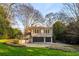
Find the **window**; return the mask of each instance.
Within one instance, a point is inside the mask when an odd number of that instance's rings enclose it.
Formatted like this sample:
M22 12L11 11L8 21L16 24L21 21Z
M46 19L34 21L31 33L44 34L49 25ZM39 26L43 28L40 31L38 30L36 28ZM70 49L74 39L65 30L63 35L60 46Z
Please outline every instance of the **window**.
M33 29L33 33L36 33L36 29Z
M49 32L49 28L47 32L48 34Z
M37 28L37 33L39 33L39 30Z
M35 33L37 33L37 30L35 28Z
M49 29L45 29L44 32L45 33L49 33Z
M38 29L34 29L34 33L39 33L42 32Z
M47 31L48 30L44 29L44 33L47 33Z

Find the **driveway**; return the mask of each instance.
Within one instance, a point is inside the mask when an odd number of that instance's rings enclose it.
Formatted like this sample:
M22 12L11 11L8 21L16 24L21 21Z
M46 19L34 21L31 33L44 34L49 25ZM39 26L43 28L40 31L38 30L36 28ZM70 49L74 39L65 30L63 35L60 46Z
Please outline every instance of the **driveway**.
M25 45L28 47L48 47L52 45L53 44L45 43L30 43Z
M54 49L67 51L77 51L79 50L75 48L76 46L67 44L61 43L51 43L53 44L45 43L30 43L25 45L28 47L44 47L45 49L45 47L50 49ZM78 47L79 46L77 46L77 47Z

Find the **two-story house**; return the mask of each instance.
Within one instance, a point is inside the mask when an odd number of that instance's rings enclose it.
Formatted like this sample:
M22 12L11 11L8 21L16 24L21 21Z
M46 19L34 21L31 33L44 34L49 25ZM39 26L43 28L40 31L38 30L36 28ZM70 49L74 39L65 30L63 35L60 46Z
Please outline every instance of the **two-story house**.
M32 26L34 27L28 27L25 31L25 38L23 39L31 41L29 42L31 43L36 43L40 42L45 43L52 43L53 42L52 35L53 35L52 32L52 30L53 32L52 27L38 27Z

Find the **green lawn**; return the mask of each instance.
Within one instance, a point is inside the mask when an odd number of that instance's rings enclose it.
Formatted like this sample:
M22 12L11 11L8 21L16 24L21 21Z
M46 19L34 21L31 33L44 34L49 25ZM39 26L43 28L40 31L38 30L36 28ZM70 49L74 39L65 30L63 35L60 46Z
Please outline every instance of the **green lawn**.
M58 50L54 50L46 48L36 48L22 47L14 47L3 44L0 43L0 56L76 56L74 55L78 56L77 55L79 56L79 52L67 52Z

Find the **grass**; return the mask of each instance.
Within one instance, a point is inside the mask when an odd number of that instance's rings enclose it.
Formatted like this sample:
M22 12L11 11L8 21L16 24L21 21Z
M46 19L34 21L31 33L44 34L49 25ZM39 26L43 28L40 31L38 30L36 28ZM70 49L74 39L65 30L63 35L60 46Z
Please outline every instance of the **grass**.
M0 39L0 43L10 42L12 40L6 39Z
M54 50L46 48L39 48L25 47L14 47L3 44L0 43L0 56L79 56L79 52L69 52L58 50Z
M9 40L3 39L1 40L0 41L2 43L7 42Z

